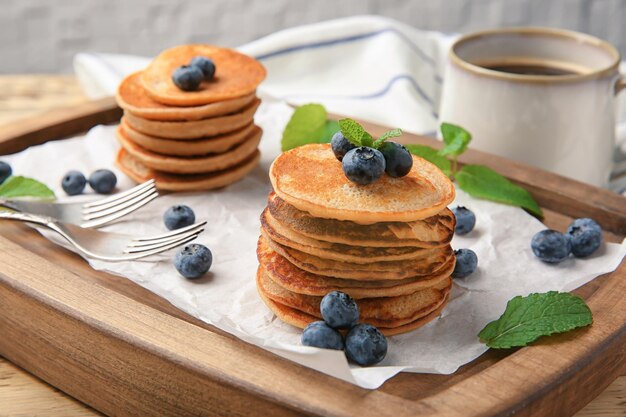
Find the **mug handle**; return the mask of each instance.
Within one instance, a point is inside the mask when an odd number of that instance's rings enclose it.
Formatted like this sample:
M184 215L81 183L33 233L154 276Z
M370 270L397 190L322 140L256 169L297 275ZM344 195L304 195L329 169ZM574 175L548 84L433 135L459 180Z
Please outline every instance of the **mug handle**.
M614 93L617 94L623 90L626 89L626 75L620 75L618 79L616 81L614 87Z
M614 158L620 166L626 159L626 153L622 149L626 144L626 138L619 141L617 137L614 150ZM626 90L626 74L620 74L615 82L614 87L614 93L615 95L619 94L622 90ZM616 169L616 166L612 167L615 174ZM625 171L619 170L623 173Z

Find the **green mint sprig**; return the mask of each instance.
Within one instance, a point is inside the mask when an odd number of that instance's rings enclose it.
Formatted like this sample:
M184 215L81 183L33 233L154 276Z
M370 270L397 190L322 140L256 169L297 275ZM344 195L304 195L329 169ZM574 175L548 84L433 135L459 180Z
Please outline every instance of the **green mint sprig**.
M44 184L34 179L21 176L11 176L0 185L0 197L10 198L21 197L35 197L45 199L54 199L55 195L53 191Z
M284 130L281 143L282 152L293 148L310 143L329 143L334 133L339 130L339 126L337 122L332 120L328 120L326 108L319 104L307 104L297 108L291 118Z
M411 144L404 145L409 152L422 158L427 160L437 166L443 173L449 177L452 175L452 165L450 161L447 157L441 155L437 149L425 145Z
M518 296L511 299L507 304L505 311L500 318L487 324L478 335L481 341L491 348L499 349L525 346L542 336L547 336L557 333L561 333L592 324L593 320L591 311L583 299L568 293L562 293L554 291L541 294L536 292L525 297Z
M464 165L456 174L455 178L460 188L475 197L486 199L506 204L522 207L537 216L542 216L542 211L530 193L525 189L514 184L500 174L488 167L480 165Z
M386 132L377 139L373 139L372 135L367 132L359 123L351 119L347 118L348 119L343 119L338 122L341 132L349 142L356 146L364 146L371 147L375 149L380 149L388 139L401 136L403 132L399 129L393 129Z
M542 210L529 192L523 188L513 183L492 169L481 165L466 165L458 169L457 158L466 151L471 140L471 134L461 127L450 123L442 123L440 127L443 138L444 146L441 150L422 145L408 145L407 149L412 153L421 157L436 165L445 173L458 183L459 188L475 197L524 208L537 217L543 217Z

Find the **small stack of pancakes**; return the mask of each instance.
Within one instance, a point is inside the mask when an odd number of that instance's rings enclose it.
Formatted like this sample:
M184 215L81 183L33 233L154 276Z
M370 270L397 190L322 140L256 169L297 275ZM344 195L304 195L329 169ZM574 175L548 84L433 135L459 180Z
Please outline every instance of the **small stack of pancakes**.
M260 102L255 93L257 87L266 75L264 67L256 60L233 50L205 45L185 45L163 51L145 70L128 75L118 87L116 99L125 112L116 134L122 146L117 157L117 166L138 183L154 178L159 189L174 191L188 191L212 189L225 186L242 178L257 165L260 157L258 146L263 131L253 123L253 117ZM209 81L204 81L197 91L183 91L172 82L172 74L176 68L187 64L196 56L203 56L211 59L216 65L215 77Z
M274 190L269 196L267 207L261 215L261 235L258 242L257 255L260 264L257 273L257 288L266 305L283 321L301 328L313 321L321 320L320 301L329 291L342 291L356 299L360 312L361 321L378 327L385 335L404 333L424 325L440 313L447 302L452 283L450 277L455 265L455 258L450 245L455 225L454 215L446 207L455 198L454 186L436 166L415 156L413 166L407 177L393 178L386 175L374 183L364 186L350 182L343 173L341 164L335 157L329 145L315 144L296 148L280 155L271 166L270 177Z

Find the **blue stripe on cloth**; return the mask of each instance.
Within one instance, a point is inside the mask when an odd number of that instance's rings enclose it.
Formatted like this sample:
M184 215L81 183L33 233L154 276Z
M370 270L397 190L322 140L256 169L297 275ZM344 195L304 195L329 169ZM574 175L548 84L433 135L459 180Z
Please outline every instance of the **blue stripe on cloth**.
M319 94L291 94L281 97L282 99L301 97L336 99L346 99L365 100L378 98L387 94L395 83L402 80L407 80L416 91L421 98L428 103L431 109L431 115L436 119L438 119L438 113L433 109L434 103L423 90L413 77L406 74L402 74L395 76L380 90L372 93L361 95L341 95Z
M392 28L385 28L377 31L328 40L324 41L314 42L293 46L267 53L255 56L256 59L261 60L267 59L297 51L309 49L313 49L357 41L378 36L382 34L389 33L394 34L407 43L416 54L433 67L436 65L434 59L427 54L414 42L404 34L396 29ZM441 82L441 78L436 74L435 79Z

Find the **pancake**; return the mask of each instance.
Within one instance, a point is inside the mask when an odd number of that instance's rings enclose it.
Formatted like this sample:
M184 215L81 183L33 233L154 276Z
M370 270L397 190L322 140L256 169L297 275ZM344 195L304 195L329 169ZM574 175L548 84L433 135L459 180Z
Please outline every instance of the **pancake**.
M337 261L316 257L282 245L269 239L261 229L262 235L267 245L297 267L311 273L330 277L369 281L398 280L420 276L433 275L446 264L449 258L453 256L452 247L437 248L438 253L429 255L425 258L400 261L376 262L365 264L359 264Z
M264 293L262 288L257 285L257 290L261 298L269 309L282 321L299 328L303 329L310 323L320 319L301 311L276 302L272 300ZM430 313L407 324L393 328L377 327L385 336L390 336L408 332L416 329L426 324L436 318L441 312L447 303L449 296L449 292L437 308Z
M357 246L374 247L399 247L406 246L423 248L444 246L450 243L453 236L455 224L455 218L452 212L446 208L434 216L418 221L405 223L397 222L386 222L363 225L349 221L317 218L288 204L273 192L268 197L268 208L273 218L279 223L283 230L288 229L294 233L321 241Z
M173 156L194 156L225 152L242 142L247 138L254 128L255 124L251 123L233 132L211 137L195 140L178 140L166 139L153 136L147 135L135 130L122 118L120 125L125 135L132 141L144 148L153 152Z
M157 102L174 106L194 106L223 101L247 95L253 93L266 76L266 71L262 64L253 58L231 49L197 44L179 46L165 50L155 58L141 74L141 82L147 93ZM203 56L211 59L215 64L216 69L215 76L212 80L201 84L198 90L189 92L180 89L172 82L172 75L175 69L183 65L188 65L195 56Z
M117 137L123 148L133 157L146 167L158 171L177 174L199 174L224 170L237 165L248 158L256 152L261 138L262 132L260 128L255 126L254 130L248 136L245 141L225 153L213 154L195 157L179 157L162 155L146 150L132 142L124 133L122 129L118 125L117 132Z
M356 299L386 297L405 295L427 288L436 286L448 279L454 269L455 258L451 257L445 265L433 275L422 277L415 277L402 280L368 281L362 281L327 277L310 273L300 269L270 248L264 239L260 237L257 247L257 257L267 276L282 287L293 292L306 295L323 296L329 292L334 291L344 292Z
M155 179L156 187L161 190L170 191L195 191L219 188L229 185L241 179L253 169L258 164L260 157L260 152L256 151L252 156L242 162L238 165L226 170L211 173L194 175L180 175L164 173L147 168L122 148L118 151L116 162L117 167L137 183L142 183L150 179Z
M407 324L430 313L438 307L444 300L447 292L451 286L451 281L449 277L439 288L430 288L418 291L407 295L396 297L375 298L358 300L360 321L376 326L392 328ZM257 273L257 284L262 290L266 296L274 301L321 319L320 306L322 297L298 294L287 290L273 282L260 266L260 273Z
M319 241L296 233L280 225L271 215L266 207L261 216L261 226L268 237L272 240L280 244L317 257L344 262L350 262L360 264L368 264L372 262L387 261L395 261L415 259L422 259L430 254L437 254L438 248L431 249L410 247L363 247Z
M281 154L275 159L270 168L270 179L277 195L291 205L316 217L351 221L361 224L370 224L380 222L410 222L428 218L440 212L453 201L455 194L454 186L447 176L432 163L413 155L413 166L408 175L400 178L393 178L385 174L378 180L368 185L361 185L351 182L343 172L341 163L336 159L329 144L309 144L292 149Z
M145 134L170 139L195 139L232 132L241 128L251 123L255 112L260 103L260 99L253 99L255 100L239 112L227 115L192 121L158 121L145 119L134 115L128 112L123 113L126 123L136 130Z
M141 72L135 72L124 79L119 86L116 93L116 101L121 108L139 117L152 120L163 121L173 121L196 120L212 117L230 114L238 111L250 104L255 98L255 93L253 92L244 96L199 106L185 107L174 107L165 105L153 100L147 93L143 87L140 80Z

